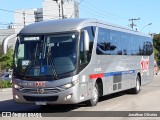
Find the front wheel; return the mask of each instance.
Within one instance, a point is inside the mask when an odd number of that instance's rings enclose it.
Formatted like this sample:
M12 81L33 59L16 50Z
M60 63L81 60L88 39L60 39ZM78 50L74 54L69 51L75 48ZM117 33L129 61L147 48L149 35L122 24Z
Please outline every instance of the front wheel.
M140 92L140 88L141 84L140 86L140 80L139 76L137 76L136 81L136 87L132 89L132 93L134 94L138 94Z
M92 98L87 102L87 105L92 106L96 106L98 102L99 98L99 90L98 85L99 84L95 83L92 94Z

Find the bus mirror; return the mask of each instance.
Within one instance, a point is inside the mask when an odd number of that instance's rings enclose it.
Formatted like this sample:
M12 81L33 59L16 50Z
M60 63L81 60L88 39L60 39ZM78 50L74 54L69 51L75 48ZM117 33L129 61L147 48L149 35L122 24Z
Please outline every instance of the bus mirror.
M5 53L6 55L8 46L8 41L14 39L12 38L16 38L17 34L13 34L4 39L2 43L4 55Z
M3 48L3 53L6 54L7 53L8 41L6 40L4 40L2 44Z
M84 32L84 49L85 51L89 51L89 43L90 41L89 36L87 30L82 31Z

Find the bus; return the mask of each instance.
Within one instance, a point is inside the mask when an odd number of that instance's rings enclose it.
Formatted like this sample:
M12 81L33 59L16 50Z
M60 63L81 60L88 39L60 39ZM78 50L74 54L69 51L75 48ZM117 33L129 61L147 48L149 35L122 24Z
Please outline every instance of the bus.
M13 98L16 103L32 103L41 106L55 104L75 104L85 102L89 105L94 106L96 105L100 97L110 94L126 90L130 90L132 93L137 94L140 92L140 87L147 84L153 80L154 70L153 72L154 64L153 44L151 35L146 35L137 31L131 30L130 29L93 19L65 19L61 20L53 20L34 23L23 28L18 34L14 52L13 67L13 76L12 80L13 88Z

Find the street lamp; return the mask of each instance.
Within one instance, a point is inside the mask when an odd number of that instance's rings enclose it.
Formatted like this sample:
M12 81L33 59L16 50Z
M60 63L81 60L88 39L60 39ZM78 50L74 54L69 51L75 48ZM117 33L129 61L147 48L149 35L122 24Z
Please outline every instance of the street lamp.
M150 23L148 24L143 27L142 27L141 31L146 27L152 25L152 23Z

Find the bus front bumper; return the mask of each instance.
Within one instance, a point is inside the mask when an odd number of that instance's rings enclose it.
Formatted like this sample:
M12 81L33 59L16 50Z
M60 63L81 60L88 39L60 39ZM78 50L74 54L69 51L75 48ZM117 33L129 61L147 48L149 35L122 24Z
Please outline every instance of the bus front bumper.
M37 93L32 94L30 93L23 93L17 89L13 88L12 91L13 89L13 98L16 103L34 103L38 105L56 104L75 104L79 102L79 89L78 85L76 85L72 87L63 91L57 93L47 94L44 93L44 94L39 92L39 94L37 89ZM43 91L43 89L46 89L44 88L42 89L39 89Z

